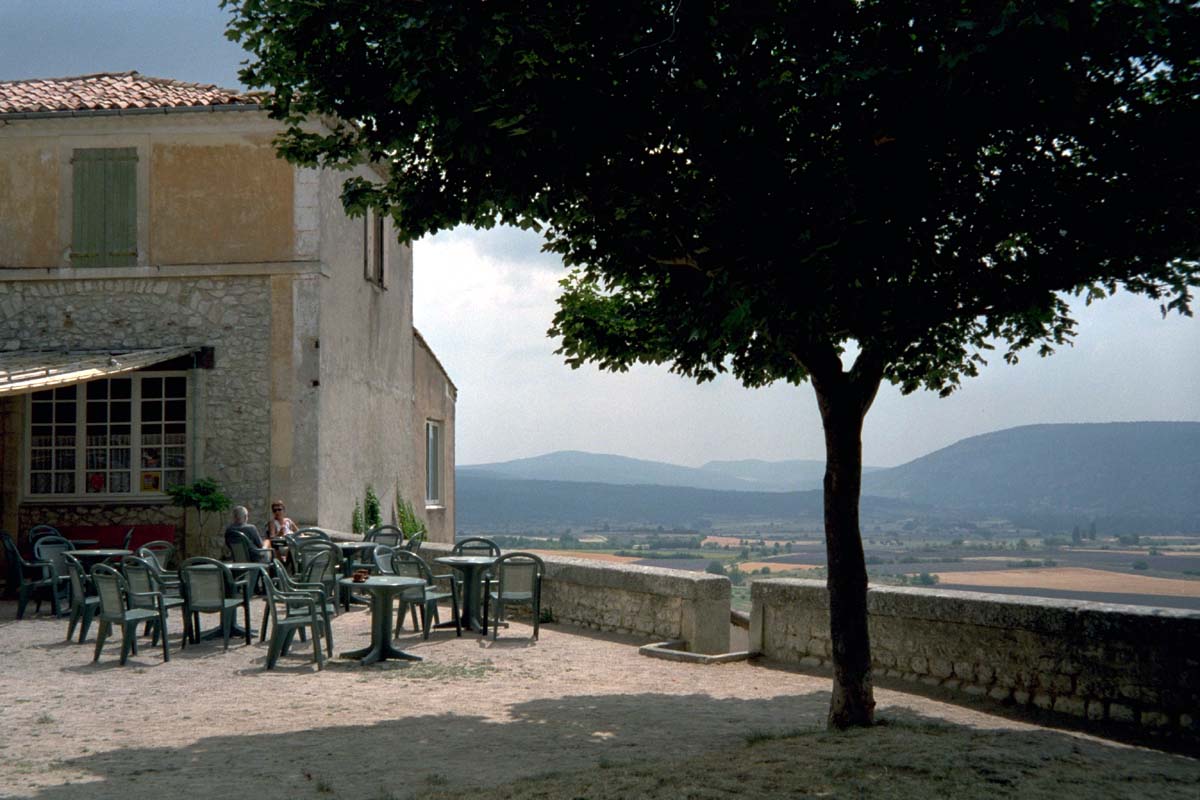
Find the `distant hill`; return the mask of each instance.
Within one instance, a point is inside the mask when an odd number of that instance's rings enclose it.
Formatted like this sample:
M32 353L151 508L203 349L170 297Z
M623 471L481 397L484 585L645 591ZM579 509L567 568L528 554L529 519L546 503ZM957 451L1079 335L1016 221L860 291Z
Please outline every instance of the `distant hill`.
M908 513L947 514L959 519L1000 517L1043 531L1066 531L1095 522L1103 533L1200 532L1200 422L1139 422L1135 423L1032 425L971 437L903 465L886 469L864 468L863 511L897 519ZM625 524L690 526L702 518L819 519L823 462L810 460L772 462L756 460L714 461L697 468L611 455L564 451L514 461L460 467L457 472L458 524L465 530L494 526Z
M469 470L456 474L457 527L463 531L556 528L566 526L634 526L695 527L720 519L757 520L820 520L823 512L822 492L780 492L718 491L681 487L530 480L503 478ZM877 514L892 520L913 506L907 502L884 498L863 498L862 515L867 521Z
M1200 422L1136 422L1130 423L1030 425L972 437L905 464L864 476L863 493L897 498L946 509L1001 513L1013 518L1039 520L1038 528L1057 520L1064 527L1097 517L1117 523L1120 528L1200 529Z
M485 475L498 478L634 485L674 486L727 491L793 492L821 489L825 462L817 460L766 461L762 460L713 461L696 468L657 461L578 451L558 451L538 456L503 462L459 466L457 475ZM864 473L878 468L865 467Z

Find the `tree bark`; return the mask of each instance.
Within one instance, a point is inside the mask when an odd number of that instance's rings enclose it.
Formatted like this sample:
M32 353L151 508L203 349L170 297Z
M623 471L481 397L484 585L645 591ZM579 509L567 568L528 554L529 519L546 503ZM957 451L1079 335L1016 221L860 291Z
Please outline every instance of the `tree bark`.
M826 469L824 477L824 516L828 569L827 585L830 603L830 625L834 679L828 722L830 728L873 725L874 702L867 617L867 576L859 522L862 464L861 433L864 419L881 382L880 371L866 364L862 357L851 372L836 371L812 378L823 423L826 445Z

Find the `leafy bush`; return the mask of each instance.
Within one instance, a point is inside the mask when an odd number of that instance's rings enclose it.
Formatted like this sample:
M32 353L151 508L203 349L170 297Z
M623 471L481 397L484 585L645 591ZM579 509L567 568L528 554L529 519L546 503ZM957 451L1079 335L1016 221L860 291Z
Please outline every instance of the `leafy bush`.
M366 488L363 510L363 521L367 531L382 524L382 513L380 501L372 486L368 484Z
M352 514L351 531L356 534L361 534L365 533L366 529L364 525L364 518L362 508L356 499Z
M199 529L203 533L209 514L219 514L229 509L232 503L229 497L224 494L220 485L212 478L201 478L190 485L178 484L167 487L166 493L172 498L172 504L178 507L194 509L197 514ZM181 554L186 556L186 546ZM186 536L183 543L186 545Z

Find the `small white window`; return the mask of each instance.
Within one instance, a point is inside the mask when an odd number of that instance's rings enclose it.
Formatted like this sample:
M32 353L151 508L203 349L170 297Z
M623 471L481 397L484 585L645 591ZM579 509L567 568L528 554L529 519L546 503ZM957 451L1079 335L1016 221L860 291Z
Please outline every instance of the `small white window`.
M385 218L373 210L364 215L364 279L385 289L386 240L385 231Z
M442 505L442 467L443 463L442 448L442 432L440 423L428 419L426 423L427 457L426 505L431 506Z

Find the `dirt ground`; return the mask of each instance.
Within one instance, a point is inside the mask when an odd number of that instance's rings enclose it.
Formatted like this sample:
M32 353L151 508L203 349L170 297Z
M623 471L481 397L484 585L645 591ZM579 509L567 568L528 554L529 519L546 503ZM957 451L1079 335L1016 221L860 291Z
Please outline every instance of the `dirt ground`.
M1154 577L1077 567L1021 569L969 572L969 571L941 573L940 578L943 582L964 585L1006 587L1020 587L1128 594L1158 595L1176 597L1200 597L1200 581Z
M837 735L822 731L830 681L761 664L691 665L639 656L637 641L548 624L533 644L527 627L517 622L496 641L440 630L426 643L406 628L399 645L425 659L418 663L388 662L367 667L335 658L319 673L301 644L271 672L264 671L266 644L207 642L179 651L179 615L172 617L171 662L146 640L126 667L118 666L118 646L111 643L93 665L94 628L86 644L64 642L66 623L43 616L16 622L14 602L0 605L0 797L55 799L210 797L379 799L476 797L485 786L489 797L988 797L1189 798L1200 797L1200 761L1038 727L902 693L878 690L879 715L890 725ZM369 612L358 607L335 621L335 652L364 646L369 639Z

